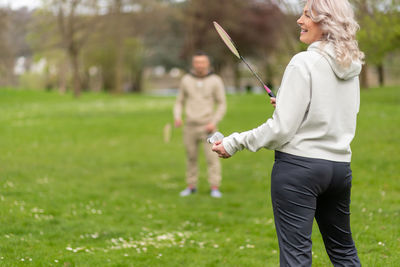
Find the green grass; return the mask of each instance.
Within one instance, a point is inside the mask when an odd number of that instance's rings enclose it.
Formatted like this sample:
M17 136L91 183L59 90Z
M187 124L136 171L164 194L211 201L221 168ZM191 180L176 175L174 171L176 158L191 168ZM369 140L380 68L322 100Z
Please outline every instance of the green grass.
M163 143L163 125L172 122L173 98L142 96L113 96L101 94L85 94L79 99L53 93L0 89L0 266L272 266L278 266L278 246L273 221L270 196L270 174L273 162L273 152L265 150L254 153L244 151L223 162L223 199L217 200L209 197L204 157L201 157L201 169L199 193L192 197L182 199L177 195L184 187L185 157L181 129L173 129L171 143ZM398 266L400 259L400 140L400 87L370 89L363 92L357 132L353 145L352 230L363 266ZM272 109L263 95L228 96L228 112L219 129L226 134L256 127L270 116ZM313 266L330 266L317 226L313 227Z

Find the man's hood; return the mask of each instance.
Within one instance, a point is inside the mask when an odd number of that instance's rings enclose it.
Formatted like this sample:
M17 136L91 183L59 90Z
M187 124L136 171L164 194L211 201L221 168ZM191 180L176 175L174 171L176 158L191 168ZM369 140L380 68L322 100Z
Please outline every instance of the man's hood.
M352 61L348 67L344 67L338 64L336 60L336 54L332 43L328 43L322 44L321 40L313 43L308 47L307 51L315 51L319 53L325 57L329 63L332 69L338 78L344 80L348 80L360 74L362 67L361 61Z
M199 79L205 78L213 74L215 73L213 71L209 71L206 75L202 76L198 76L192 69L189 73L191 75L196 78L201 78Z

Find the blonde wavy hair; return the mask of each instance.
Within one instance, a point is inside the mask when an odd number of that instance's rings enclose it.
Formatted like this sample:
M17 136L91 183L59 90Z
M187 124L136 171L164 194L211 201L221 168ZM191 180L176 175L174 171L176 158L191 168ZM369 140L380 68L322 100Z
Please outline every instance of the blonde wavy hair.
M358 43L356 39L356 33L359 29L359 25L356 21L353 9L348 0L307 0L308 10L312 20L316 23L319 24L323 32L322 43L332 43L336 54L338 64L345 67L350 65L352 61L358 61L363 63L364 53L359 50Z

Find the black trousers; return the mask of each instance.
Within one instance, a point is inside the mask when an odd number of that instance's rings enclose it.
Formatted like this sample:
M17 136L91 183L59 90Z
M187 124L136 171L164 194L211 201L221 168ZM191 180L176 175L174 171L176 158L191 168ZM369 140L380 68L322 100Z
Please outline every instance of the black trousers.
M280 251L280 266L291 266L295 267L306 266L311 266L312 260L312 246L311 235L314 216L315 217L322 235L326 250L334 266L361 266L350 228L350 200L352 173L349 163L302 157L276 151L274 164L271 177L271 194L276 228Z

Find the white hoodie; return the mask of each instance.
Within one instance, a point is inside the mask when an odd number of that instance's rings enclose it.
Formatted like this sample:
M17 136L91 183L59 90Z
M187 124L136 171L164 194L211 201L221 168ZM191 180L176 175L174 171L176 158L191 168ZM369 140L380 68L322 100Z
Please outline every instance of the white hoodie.
M277 95L276 106L273 116L260 126L252 130L240 133L235 133L223 139L222 143L226 151L232 156L236 151L246 148L254 152L263 147L299 156L343 162L351 162L350 144L355 134L356 126L356 119L360 104L359 93L359 81L358 76L361 70L361 62L353 62L347 69L338 65L335 60L335 53L332 45L328 44L321 46L321 42L315 42L308 47L307 51L299 53L292 58L286 69Z

